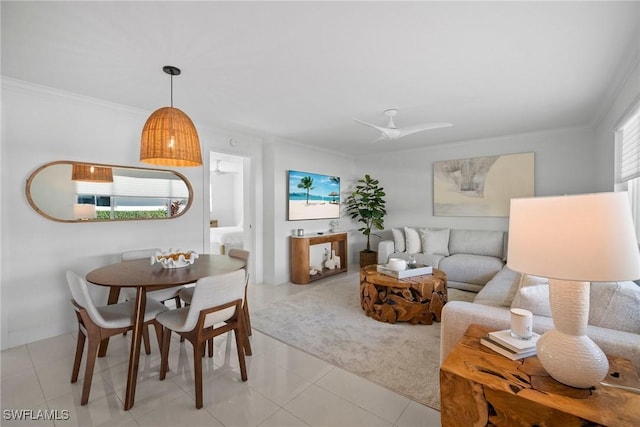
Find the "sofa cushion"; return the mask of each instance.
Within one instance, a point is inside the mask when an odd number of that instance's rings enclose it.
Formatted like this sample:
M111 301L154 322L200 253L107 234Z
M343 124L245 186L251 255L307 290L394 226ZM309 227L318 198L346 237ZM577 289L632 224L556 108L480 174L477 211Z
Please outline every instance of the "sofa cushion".
M486 256L467 254L457 254L443 258L440 262L438 268L447 274L448 281L467 283L477 285L484 285L488 282L503 268L504 264L500 258Z
M466 230L451 229L449 243L449 254L462 254L483 255L503 259L504 239L505 232L501 231Z
M614 329L633 333L640 334L640 286L630 281L624 281L622 282L592 282L590 289L590 303L589 324L605 328Z
M446 257L436 254L428 254L422 253L420 254L416 254L415 257L418 264L428 265L435 268L439 268L440 261Z
M522 274L521 277L519 287L521 288L533 286L544 285L549 285L549 279L545 277L538 276L527 274Z
M510 307L515 294L519 290L521 279L521 274L512 270L505 265L478 293L472 302L485 305L504 307Z
M590 294L589 325L633 333L640 334L640 291L640 287L633 282L592 282L590 288ZM547 279L534 276L524 275L521 285L513 300L512 307L527 309L535 315L552 317L549 302L549 287Z
M405 235L405 248L407 253L413 254L417 253L422 252L421 247L421 241L418 230L414 228L404 227Z
M423 228L419 230L421 238L422 252L428 254L436 254L438 255L449 256L449 252L448 248L450 229L446 228L442 229Z
M535 286L529 286L521 289L517 292L512 304L511 308L519 308L531 311L535 315L550 317L552 317L551 312L549 298L549 285L537 285Z
M392 232L394 244L394 248L395 252L404 252L406 249L405 242L405 238L404 231L401 229L395 228L391 230L393 231Z
M514 296L512 301L511 308L522 308L530 311L535 315L551 317L551 312L549 300L549 283L547 278L531 275L523 274L517 291Z

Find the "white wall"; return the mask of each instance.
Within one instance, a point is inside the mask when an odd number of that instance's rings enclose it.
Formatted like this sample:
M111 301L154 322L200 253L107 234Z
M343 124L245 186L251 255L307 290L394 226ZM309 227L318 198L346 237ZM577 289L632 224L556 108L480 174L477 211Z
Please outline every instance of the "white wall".
M287 221L287 171L291 169L308 172L337 176L341 177L341 200L345 199L347 190L354 181L354 162L352 158L339 154L310 149L291 142L274 139L264 146L265 169L263 186L264 192L264 216L265 224L273 224L273 228L265 227L264 246L264 283L278 284L289 281L289 237L294 229L303 228L306 234L329 231L329 220ZM345 228L349 228L349 220L342 218ZM350 255L350 262L357 262L354 258ZM341 206L341 215L344 216L344 210Z
M559 194L586 193L597 190L596 180L593 172L596 162L593 131L587 127L508 136L436 146L409 151L362 156L356 162L358 177L368 174L379 180L386 193L388 215L385 221L385 230L395 227L414 226L447 227L451 228L508 230L508 219L487 217L433 217L433 161L527 152L535 152L535 194L539 196ZM385 237L391 235L388 231L381 234ZM371 242L377 245L379 238ZM392 141L386 144L399 144Z
M3 78L2 85L2 187L0 203L2 225L1 280L2 336L1 347L6 348L71 331L74 319L64 274L69 268L83 275L95 268L117 260L120 252L137 248L160 247L181 247L203 252L205 243L204 230L208 242L208 174L203 175L203 168L178 168L193 185L194 199L191 209L184 215L172 220L99 223L58 223L41 217L28 205L25 194L26 180L33 171L44 163L57 160L76 160L128 166L149 166L138 162L141 127L150 113ZM228 149L228 136L197 124L204 153L212 150ZM240 155L251 156L258 165L262 162L260 140L235 135L240 144L234 148ZM95 286L95 295L106 302L106 290ZM258 277L262 274L262 265L256 267ZM204 170L208 170L208 156L205 156ZM255 221L260 229L263 222ZM259 202L255 208L262 209Z
M221 174L211 173L211 194L212 200L211 219L218 219L218 227L231 227L238 226L242 220L243 204L243 182L241 174Z

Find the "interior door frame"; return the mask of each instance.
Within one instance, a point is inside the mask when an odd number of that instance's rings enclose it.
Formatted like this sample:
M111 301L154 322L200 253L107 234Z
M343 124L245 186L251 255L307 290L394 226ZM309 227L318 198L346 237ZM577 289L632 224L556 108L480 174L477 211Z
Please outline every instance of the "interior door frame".
M252 155L244 153L230 152L218 149L210 148L206 157L205 165L207 173L203 174L203 179L204 183L203 188L203 207L205 220L203 235L203 246L206 253L210 253L211 249L210 234L210 218L211 194L210 190L211 180L211 157L212 153L224 155L228 155L242 158L243 188L243 247L251 252L253 261L249 263L250 282L254 282L256 275L256 257L255 220L255 186L252 184L255 177L253 172L255 160Z

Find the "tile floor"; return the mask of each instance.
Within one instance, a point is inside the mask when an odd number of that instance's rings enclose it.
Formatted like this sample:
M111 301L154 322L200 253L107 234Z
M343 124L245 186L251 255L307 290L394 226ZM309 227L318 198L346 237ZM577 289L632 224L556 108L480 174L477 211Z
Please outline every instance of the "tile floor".
M252 338L253 356L247 358L249 380L244 384L240 379L233 336L216 337L214 358L204 358L204 408L195 410L192 369L192 350L189 342L182 343L174 336L171 344L170 371L164 381L158 381L160 354L152 337L152 354L141 356L135 406L129 411L123 411L123 403L130 337L117 336L111 339L107 356L97 361L88 405L80 406L80 399L84 362L81 368L79 381L74 385L69 382L74 354L76 332L6 350L1 353L1 426L147 426L154 427L171 426L282 427L291 426L338 427L379 426L414 427L440 426L440 412L410 400L254 330ZM310 288L285 284L251 286L249 299L252 310L281 297ZM14 420L9 410L32 410L28 420ZM56 411L57 420L43 420L40 410Z

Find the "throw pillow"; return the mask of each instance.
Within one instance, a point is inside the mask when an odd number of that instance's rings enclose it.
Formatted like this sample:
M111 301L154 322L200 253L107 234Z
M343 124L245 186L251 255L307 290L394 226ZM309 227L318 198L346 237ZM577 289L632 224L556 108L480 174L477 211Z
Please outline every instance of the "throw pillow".
M406 252L413 254L421 252L421 242L418 230L412 228L404 227L405 235Z
M393 231L392 232L394 244L394 251L397 252L404 252L406 248L405 245L405 238L404 231L401 229L395 228L391 230Z
M530 311L535 315L551 317L551 312L549 300L549 292L548 279L543 277L523 274L520 282L520 286L512 301L511 308L522 308Z
M520 288L532 286L545 285L549 285L549 279L544 277L531 275L527 274L522 274L520 281Z
M418 230L420 231L422 246L422 252L428 254L433 254L445 256L449 256L449 252L448 248L450 231L448 228L444 229L436 229L425 228Z
M601 327L640 334L640 298L640 286L630 281L623 282L592 282L590 288L590 305L589 324Z

